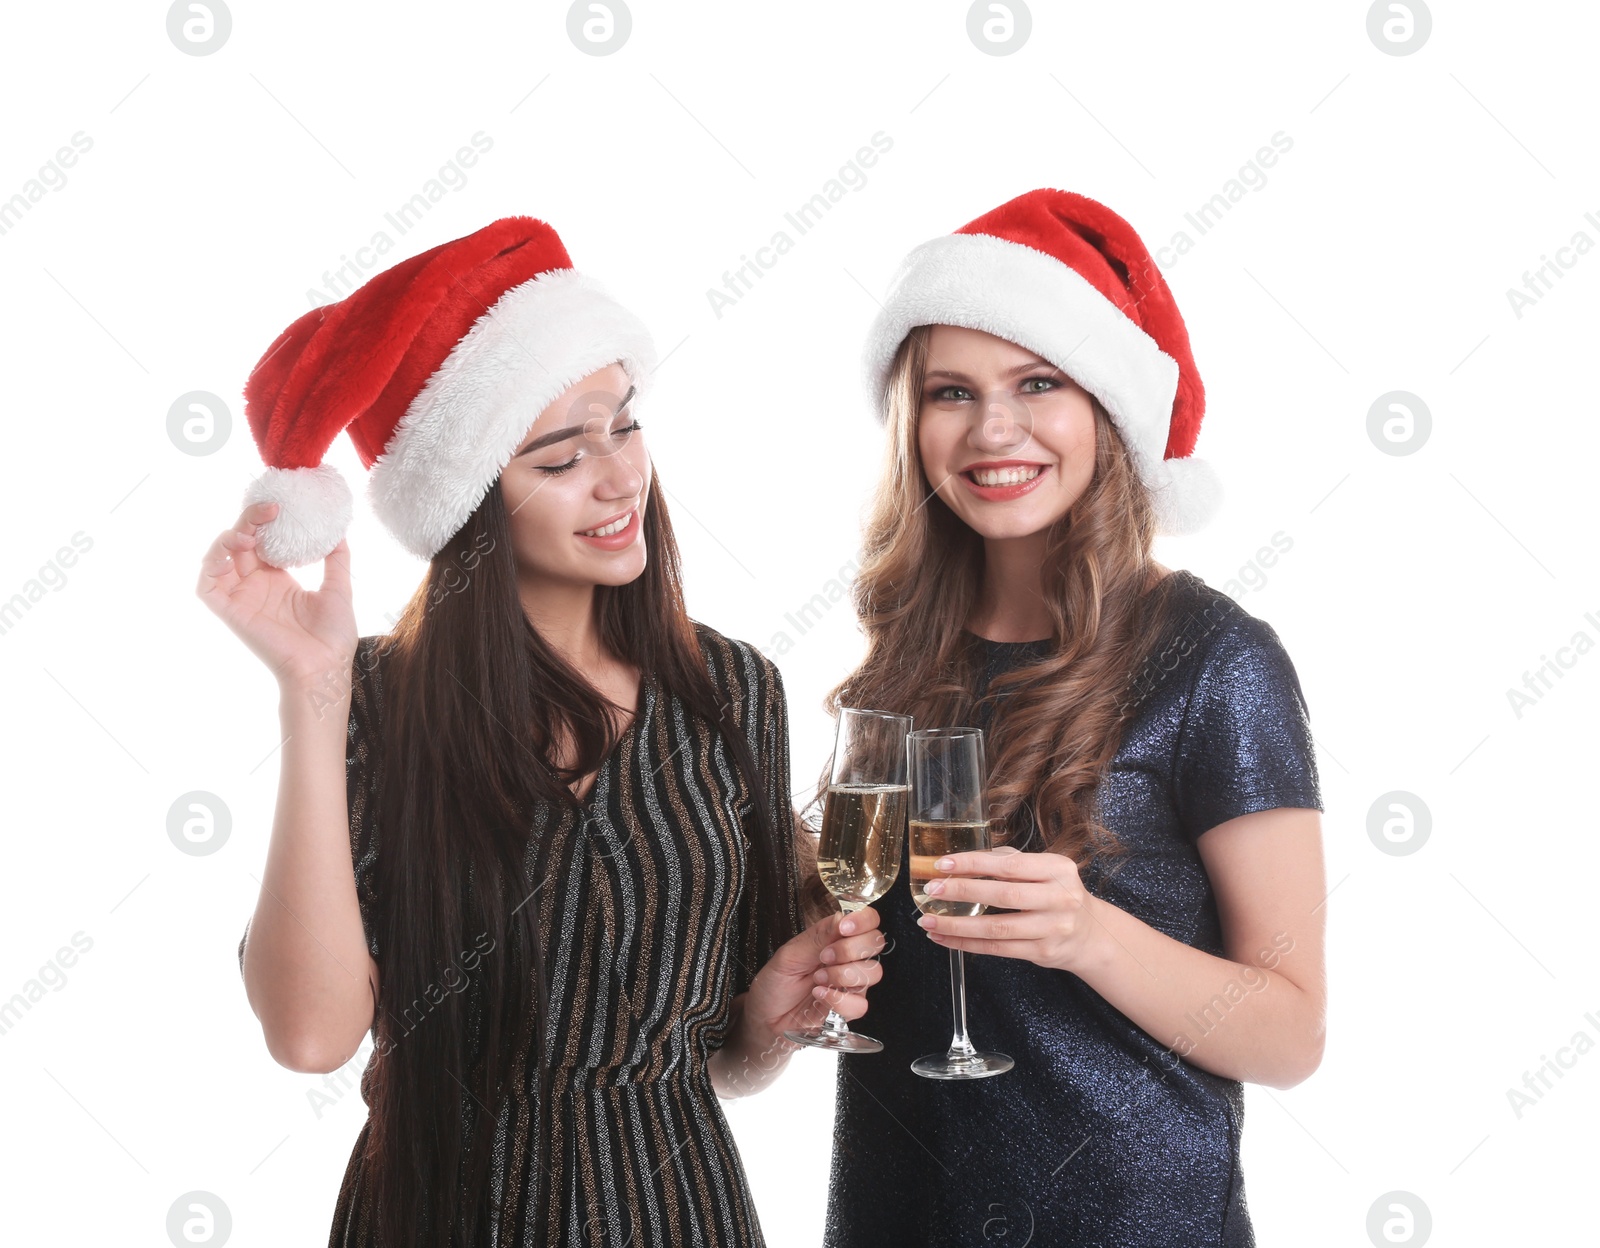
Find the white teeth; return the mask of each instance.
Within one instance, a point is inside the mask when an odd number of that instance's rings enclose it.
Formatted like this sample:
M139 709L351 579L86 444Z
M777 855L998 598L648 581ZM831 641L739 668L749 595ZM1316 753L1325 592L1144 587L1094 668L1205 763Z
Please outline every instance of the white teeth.
M998 469L976 469L970 474L979 485L988 486L997 486L1022 483L1033 479L1043 470L1037 466L1023 468L1017 467Z
M584 531L583 535L593 537L602 537L612 535L625 529L631 521L633 512L610 524L596 530Z

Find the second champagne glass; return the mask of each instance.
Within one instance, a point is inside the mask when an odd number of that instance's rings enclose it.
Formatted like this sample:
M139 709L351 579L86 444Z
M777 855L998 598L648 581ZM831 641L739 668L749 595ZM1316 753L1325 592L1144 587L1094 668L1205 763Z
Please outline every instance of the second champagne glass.
M928 914L975 916L986 909L985 903L951 902L926 894L924 885L935 876L933 863L947 854L989 850L990 840L986 806L986 767L983 731L974 727L922 729L909 734L906 743L910 789L909 830L912 898L919 909ZM1002 1053L977 1051L967 1036L963 951L952 947L950 955L954 1034L948 1052L920 1057L911 1066L916 1074L933 1079L956 1080L984 1078L1011 1070L1014 1059Z
M911 717L877 710L841 708L830 781L826 796L817 857L820 880L848 915L883 897L897 877L903 850L907 808L906 739L912 725ZM831 1009L823 1025L810 1031L786 1030L784 1036L795 1043L850 1053L879 1052L882 1042L851 1030L843 1017Z

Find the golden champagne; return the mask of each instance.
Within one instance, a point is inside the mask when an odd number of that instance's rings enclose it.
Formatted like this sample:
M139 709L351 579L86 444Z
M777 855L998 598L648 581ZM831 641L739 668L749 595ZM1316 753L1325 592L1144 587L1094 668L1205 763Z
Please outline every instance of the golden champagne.
M831 786L827 793L818 853L818 868L821 881L847 911L878 900L889 890L899 871L908 799L907 785L865 785L844 784Z
M987 904L979 902L948 901L938 896L929 896L923 889L928 880L944 877L944 873L936 871L934 865L944 855L988 849L988 828L985 822L937 822L914 820L909 823L911 886L914 903L924 914L969 917L983 913Z

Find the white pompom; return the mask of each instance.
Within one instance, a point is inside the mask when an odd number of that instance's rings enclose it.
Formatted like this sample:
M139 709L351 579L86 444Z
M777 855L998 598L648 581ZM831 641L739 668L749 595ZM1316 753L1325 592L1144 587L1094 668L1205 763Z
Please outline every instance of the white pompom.
M1220 510L1225 491L1220 478L1209 462L1191 456L1164 460L1167 478L1166 484L1151 490L1156 512L1158 532L1163 535L1178 536L1193 534L1204 528Z
M298 567L323 560L338 544L348 529L353 513L353 496L338 469L326 464L314 468L268 469L245 490L244 505L270 500L279 504L277 516L257 528L256 555L265 563L282 568Z

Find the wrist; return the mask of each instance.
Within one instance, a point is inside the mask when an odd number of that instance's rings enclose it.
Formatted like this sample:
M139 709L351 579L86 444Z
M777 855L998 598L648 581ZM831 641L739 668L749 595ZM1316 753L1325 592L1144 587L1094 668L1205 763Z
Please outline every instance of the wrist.
M1115 941L1110 929L1116 907L1086 890L1084 903L1080 913L1081 935L1070 952L1064 968L1086 980L1096 978L1107 969L1111 962L1115 947Z

